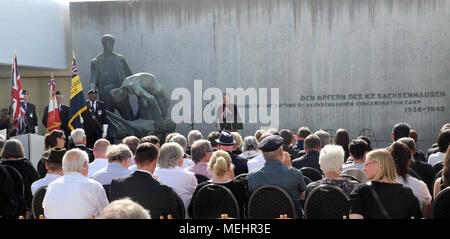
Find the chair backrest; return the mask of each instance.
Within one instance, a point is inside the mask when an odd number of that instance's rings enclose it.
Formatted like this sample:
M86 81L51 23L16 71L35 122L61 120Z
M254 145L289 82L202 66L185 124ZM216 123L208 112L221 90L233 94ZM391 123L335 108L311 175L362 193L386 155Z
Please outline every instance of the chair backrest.
M305 217L309 219L341 219L345 216L348 217L350 208L350 202L349 198L345 192L337 186L331 185L322 184L317 187L311 192L306 200L305 207Z
M201 183L209 180L210 179L205 176L200 174L195 174L195 176L197 180L198 184L199 184Z
M439 162L432 166L432 168L435 176L440 170L444 169L443 168L443 161L442 161L440 162Z
M182 199L176 192L175 194L176 200L179 202L177 203L180 207L178 208L180 216L176 219L185 219L186 215L186 213L183 200ZM169 220L169 215L168 218Z
M42 203L46 193L47 186L42 186L44 187L40 187L35 193L32 200L32 211L33 217L34 219L38 219L40 215L42 215L44 214L44 210L42 206Z
M346 175L350 175L356 178L358 182L363 183L367 182L366 174L361 170L354 168L350 169L348 169L344 171L343 171L341 176Z
M108 201L110 201L110 189L111 185L110 184L108 185L102 185L105 191Z
M355 181L359 183L361 183L355 176L347 174L341 174L341 178L347 179L348 180Z
M240 180L249 178L248 177L248 173L244 173L237 175L235 178L235 180Z
M305 184L306 185L307 185L312 182L313 182L311 179L306 176L303 176Z
M23 197L24 197L24 183L23 179L21 175L14 167L7 165L3 165L5 169L6 169L12 180L14 185L14 190L15 194L19 195Z
M314 168L310 167L303 167L299 170L303 173L303 175L307 177L313 181L317 181L323 178L322 173L318 170Z
M434 186L434 184L438 178L442 176L443 169L441 169L434 177L433 184Z
M432 207L432 218L435 219L450 219L450 187L448 187L443 190L439 192L434 201Z
M212 183L204 186L199 190L193 199L193 219L215 219L220 218L222 214L228 214L232 218L240 218L240 211L238 203L235 197L231 191L227 188L221 185L213 184Z
M262 186L256 190L251 196L249 200L248 207L248 218L253 219L271 219L278 218L282 215L286 214L290 218L297 218L295 207L293 201L287 192L283 189L277 186Z

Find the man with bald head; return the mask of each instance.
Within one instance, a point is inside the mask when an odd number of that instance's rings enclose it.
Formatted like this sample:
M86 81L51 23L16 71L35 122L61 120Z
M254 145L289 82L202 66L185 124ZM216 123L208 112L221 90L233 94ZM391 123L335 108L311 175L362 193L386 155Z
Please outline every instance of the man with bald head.
M98 171L106 167L108 163L108 161L106 158L106 154L107 148L111 145L109 141L105 139L100 139L95 142L93 150L93 155L94 153L95 158L93 162L89 164L89 168L88 177L91 178Z
M121 55L114 52L115 37L109 34L107 34L102 37L103 52L91 60L91 70L89 88L91 90L97 90L99 94L99 100L104 102L106 111L107 110L114 113L114 110L117 109L124 120L133 120L133 112L129 100L127 98L120 102L116 103L110 94L110 90L121 87L124 79L133 74L132 73L124 57Z
M97 216L109 203L104 189L101 184L87 177L89 168L88 163L88 157L87 153L79 149L72 149L65 154L62 161L62 166L64 175L48 185L46 194L43 201L43 205L45 217L51 219L87 219L93 216Z

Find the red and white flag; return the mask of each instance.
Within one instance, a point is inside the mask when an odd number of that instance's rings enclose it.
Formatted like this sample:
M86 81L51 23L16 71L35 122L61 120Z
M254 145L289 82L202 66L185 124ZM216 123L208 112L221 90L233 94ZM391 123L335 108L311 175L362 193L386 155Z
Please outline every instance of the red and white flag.
M58 110L55 94L55 87L56 83L53 76L53 72L50 80L48 82L49 87L50 85L49 94L49 104L48 108L47 127L47 132L51 132L51 131L56 129L60 130L61 120L60 122L59 108Z
M26 113L24 97L22 90L20 75L17 68L17 63L16 52L14 58L12 65L12 77L11 100L12 125L17 129L17 135L26 134L25 115Z

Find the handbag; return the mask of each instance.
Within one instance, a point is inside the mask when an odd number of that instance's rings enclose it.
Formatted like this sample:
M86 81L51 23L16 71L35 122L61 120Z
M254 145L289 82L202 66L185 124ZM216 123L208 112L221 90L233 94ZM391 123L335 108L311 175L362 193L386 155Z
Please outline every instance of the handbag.
M381 201L372 184L371 181L369 181L366 183L373 197L377 203L379 208L381 211L383 215L386 219L391 219L391 218L383 205Z

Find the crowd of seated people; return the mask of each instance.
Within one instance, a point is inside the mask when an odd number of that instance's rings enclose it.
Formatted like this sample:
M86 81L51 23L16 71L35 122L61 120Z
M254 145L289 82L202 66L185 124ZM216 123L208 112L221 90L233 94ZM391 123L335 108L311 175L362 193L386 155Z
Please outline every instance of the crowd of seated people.
M153 135L146 136L140 139L135 136L128 136L118 144L113 144L105 139L97 139L92 150L85 146L86 136L83 129L75 129L71 134L76 146L69 150L64 148L66 137L62 131L55 130L45 136L45 150L37 170L25 156L22 145L19 140L10 139L5 141L1 150L0 171L0 218L16 218L23 215L31 219L33 197L37 190L45 186L46 192L42 202L44 217L58 219L119 218L158 218L169 215L174 218L190 219L194 217L193 203L199 190L210 184L225 186L236 199L240 218L247 218L249 200L254 192L264 186L276 186L282 189L293 202L296 218L303 218L305 201L313 190L322 185L334 185L349 197L349 219L373 219L384 218L407 219L432 218L433 201L441 191L450 186L450 122L440 128L435 145L425 153L417 149L417 132L405 123L397 123L392 130L392 143L388 147L375 149L368 137L361 135L351 140L346 129L337 129L333 141L329 132L322 130L313 131L302 125L294 135L290 130L257 130L254 135L241 136L238 132L210 132L205 139L199 130L193 130L186 137L179 133L172 133L161 139ZM302 171L305 167L313 168L321 174L321 180L310 180ZM24 193L19 193L15 176L10 173L11 166L21 175ZM432 165L443 164L443 168L439 175L433 172Z

